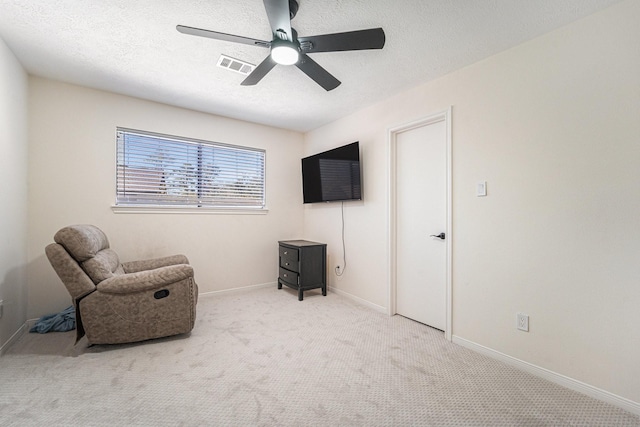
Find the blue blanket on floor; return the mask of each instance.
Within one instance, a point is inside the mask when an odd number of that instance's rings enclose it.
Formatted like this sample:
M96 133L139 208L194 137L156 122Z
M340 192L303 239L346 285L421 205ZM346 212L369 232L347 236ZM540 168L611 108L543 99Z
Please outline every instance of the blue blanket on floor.
M40 318L30 330L30 332L45 333L52 331L63 332L75 329L75 308L71 306L61 312L56 314L46 315Z

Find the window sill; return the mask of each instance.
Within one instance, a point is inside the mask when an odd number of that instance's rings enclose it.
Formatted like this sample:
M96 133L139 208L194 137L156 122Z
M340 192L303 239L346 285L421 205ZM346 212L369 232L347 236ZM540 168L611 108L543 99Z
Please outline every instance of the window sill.
M124 205L112 205L111 208L114 213L119 214L201 214L224 215L264 215L268 213L268 208L221 208L199 207L159 206L146 206Z

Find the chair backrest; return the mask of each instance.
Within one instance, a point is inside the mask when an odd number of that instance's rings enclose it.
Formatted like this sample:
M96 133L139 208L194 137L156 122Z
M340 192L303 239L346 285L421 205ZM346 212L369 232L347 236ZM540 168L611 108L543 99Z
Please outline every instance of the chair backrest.
M73 225L61 229L54 236L55 243L47 246L46 253L52 265L69 291L73 298L77 298L93 291L98 283L111 277L124 273L117 254L110 248L107 237L99 228L92 225Z
M72 297L74 301L94 291L96 287L92 280L84 271L81 267L69 254L62 245L55 243L51 243L45 248L45 252L49 261Z

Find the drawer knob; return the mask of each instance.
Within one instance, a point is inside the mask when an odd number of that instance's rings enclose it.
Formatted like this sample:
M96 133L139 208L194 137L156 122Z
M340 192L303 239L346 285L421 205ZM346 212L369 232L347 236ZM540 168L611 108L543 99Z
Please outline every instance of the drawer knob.
M284 277L287 277L287 274L285 272Z
M284 251L284 255L287 255L288 253L288 251Z
M286 261L285 265L288 266L291 264L287 262Z

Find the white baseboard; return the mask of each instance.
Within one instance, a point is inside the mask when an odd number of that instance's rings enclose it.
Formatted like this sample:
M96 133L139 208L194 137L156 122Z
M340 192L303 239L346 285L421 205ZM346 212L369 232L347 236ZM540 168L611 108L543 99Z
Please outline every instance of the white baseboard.
M25 323L8 339L6 343L3 344L0 348L0 356L4 355L9 348L27 331L29 327L28 323Z
M328 285L328 290L335 293L346 297L353 300L374 310L384 314L388 314L388 311L386 307L383 307L361 298L354 295L341 290L334 287L329 287Z
M199 297L211 297L226 294L244 292L261 288L269 287L273 286L275 289L277 286L277 282L269 282L266 283L229 289L199 293ZM328 292L332 292L341 295L381 313L387 314L387 310L386 307L379 306L359 297L336 288L327 286Z
M452 341L457 344L506 363L519 369L562 386L621 408L637 415L640 415L640 403L631 400L614 394L566 376L521 360L476 343L454 335Z
M199 293L197 297L206 297L219 295L223 294L243 292L251 290L273 286L275 288L277 285L275 281L266 283L241 287L222 290Z

